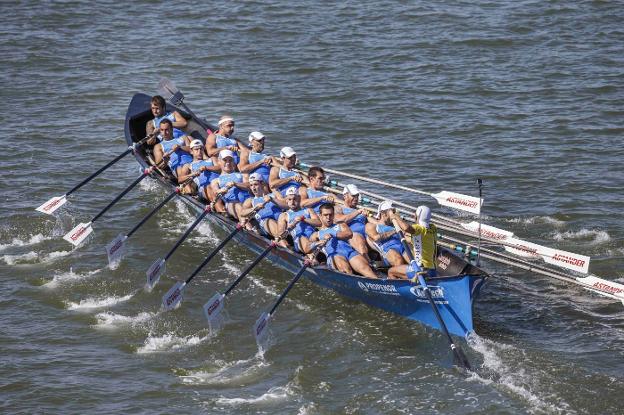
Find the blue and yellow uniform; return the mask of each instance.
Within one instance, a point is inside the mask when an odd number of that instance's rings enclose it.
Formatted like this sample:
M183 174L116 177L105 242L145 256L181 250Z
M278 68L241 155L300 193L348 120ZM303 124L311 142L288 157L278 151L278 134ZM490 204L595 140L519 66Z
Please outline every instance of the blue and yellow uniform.
M417 272L421 270L426 271L429 276L436 276L437 240L437 229L435 225L431 224L427 227L417 224L412 224L412 243L414 247L414 259L418 267L414 267L412 264L408 265L407 272L407 278L413 278Z

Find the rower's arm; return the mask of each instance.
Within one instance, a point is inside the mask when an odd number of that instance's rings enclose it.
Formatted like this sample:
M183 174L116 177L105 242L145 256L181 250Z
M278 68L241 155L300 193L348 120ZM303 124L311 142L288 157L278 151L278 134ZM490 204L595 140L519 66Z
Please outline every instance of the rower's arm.
M270 165L270 158L263 159L253 163L249 163L249 158L250 152L243 150L241 155L239 165L238 163L238 168L241 173L250 173L257 168L265 164Z
M178 111L174 111L174 114L176 121L172 123L173 127L179 129L184 129L188 124L188 122L185 117L181 115Z
M314 210L308 208L308 211L310 215L310 218L304 218L303 221L308 224L314 227L318 227L322 226L322 224L318 216Z
M377 231L375 224L371 223L367 223L365 228L367 236L374 242L378 242L386 240L393 236L396 232L393 230L385 232L379 233Z
M285 213L283 213L279 216L278 221L278 229L279 235L283 235L286 231L287 227L287 214Z
M181 183L188 179L188 178L197 176L197 174L192 173L190 166L190 164L186 164L180 168L178 178L178 183Z
M153 120L149 120L146 124L146 134L147 136L154 135L149 139L147 140L146 144L149 145L156 145L158 144L158 140L156 136L158 132L155 129Z
M249 183L247 182L238 183L240 182L234 182L234 186L242 190L247 190L247 192L250 188Z
M210 133L206 139L205 146L205 150L209 157L214 157L218 156L219 150L216 145L216 137L214 133Z
M341 208L341 212L340 214L336 214L335 220L337 223L342 222L347 223L354 219L360 214L362 214L362 213L359 209L354 209L351 213L347 214L344 214L344 212Z
M155 164L158 165L162 162L163 158L163 151L162 146L160 143L155 145L153 149L154 159Z
M309 241L311 242L315 242L320 240L319 238L319 234L318 232L315 232L310 236Z
M340 224L340 229L335 236L339 239L346 240L350 239L353 235L353 233L351 229L344 223Z
M413 234L414 232L414 228L406 223L399 215L395 213L392 217L393 221L397 221L396 222L401 230L406 233Z
M240 216L245 217L249 216L253 211L254 209L251 198L249 198L244 201L242 205L242 210L241 208Z

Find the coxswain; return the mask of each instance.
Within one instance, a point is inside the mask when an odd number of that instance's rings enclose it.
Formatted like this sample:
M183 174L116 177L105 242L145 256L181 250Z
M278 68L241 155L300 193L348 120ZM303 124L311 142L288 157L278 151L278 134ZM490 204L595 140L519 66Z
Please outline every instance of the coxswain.
M417 273L422 273L428 277L434 277L437 275L436 270L437 246L437 229L435 225L431 223L431 210L426 206L422 205L417 208L415 215L415 223L410 225L403 221L398 214L392 212L391 219L397 222L401 230L407 234L411 235L415 264L402 265L391 267L388 271L389 278L404 278L413 279L417 277Z
M151 135L158 132L160 124L163 119L167 119L172 122L173 130L173 138L179 138L185 134L183 130L188 124L187 119L177 111L166 112L166 103L164 98L160 95L156 95L151 98L150 106L152 114L154 118L146 123L146 134ZM158 141L157 137L152 139L148 140L147 145L155 145Z
M168 119L163 119L159 125L160 134L162 141L154 146L153 152L155 164L158 166L165 160L174 176L178 177L178 167L193 161L193 157L189 153L190 138L186 135L176 138L173 137L173 123Z
M214 205L217 212L226 212L235 219L239 219L239 213L242 203L251 196L248 192L249 184L244 182L243 174L236 171L236 165L234 161L234 153L228 149L222 149L219 153L219 163L221 170L221 174L211 182L211 187L217 200Z
M329 239L322 249L327 258L327 264L331 267L341 272L352 275L354 270L358 273L369 278L377 278L377 276L371 268L364 256L360 254L347 242L352 236L352 230L344 223L335 224L334 220L335 214L334 205L330 203L323 203L319 209L319 218L321 225L315 233L311 235L310 242L313 244L318 241Z
M326 192L322 190L325 183L325 174L323 168L316 166L314 166L309 169L308 173L309 187L302 186L298 190L301 197L301 203L302 207L311 207L318 215L320 206L324 203L334 203L334 197Z
M309 237L315 232L315 228L321 225L319 218L313 210L309 208L302 208L300 202L300 197L296 187L290 187L286 192L286 199L288 210L282 213L278 220L279 235L284 234L293 224L297 223L289 232L293 241L295 251L305 254L311 253L315 248L310 245ZM282 246L288 247L286 240L282 240L278 243Z
M233 152L235 165L238 165L240 160L239 153L240 147L239 142L231 136L234 132L235 122L231 116L227 115L223 115L218 122L218 130L209 134L206 139L206 151L209 157L217 156L222 149L227 149Z
M244 174L248 174L257 173L261 175L263 182L268 185L271 167L272 164L278 165L279 164L273 156L263 153L265 141L265 137L261 132L255 131L249 134L249 143L251 147L251 150L242 149L240 159L238 166L239 171Z
M400 237L392 225L392 219L393 209L392 202L386 200L381 202L378 207L377 219L379 220L379 224L370 222L365 225L367 240L373 249L377 250L383 259L384 264L393 267L407 264L409 260L401 243Z
M285 197L288 189L293 188L296 190L303 186L303 177L294 170L297 160L296 152L290 147L285 147L280 150L280 155L282 158L282 165L272 167L270 173L269 186L276 193L278 197Z
M190 184L185 186L185 192L189 192L195 186L199 195L206 200L213 201L215 196L210 186L211 181L218 177L221 170L219 165L205 155L203 141L196 139L190 143L191 153L193 157L193 161L182 166L179 169L178 183L182 183L192 176L194 185Z
M252 196L244 201L240 210L239 219L243 219L254 213L253 219L259 228L259 233L271 239L276 238L280 235L277 222L283 211L272 199L271 194L267 193L265 187L265 183L263 177L260 173L256 172L249 175L249 186Z
M336 206L336 222L345 222L349 227L353 234L349 241L352 247L364 257L369 263L368 246L366 240L366 232L365 228L368 221L368 212L363 209L358 209L359 198L360 194L359 190L355 184L347 184L343 189L343 202L344 206Z

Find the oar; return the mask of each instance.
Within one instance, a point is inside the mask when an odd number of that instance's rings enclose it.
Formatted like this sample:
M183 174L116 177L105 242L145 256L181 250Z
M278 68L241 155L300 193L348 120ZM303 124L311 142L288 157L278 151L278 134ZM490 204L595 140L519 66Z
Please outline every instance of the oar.
M454 342L435 302L432 296L429 288L422 273L416 272L417 278L430 304L442 331L447 338L451 349L457 361L467 370L471 370L471 367L461 347ZM393 224L397 232L401 237L401 242L410 260L410 264L416 271L419 267L415 260L411 249L407 242L406 236L402 231L396 220L393 220Z
M205 129L209 129L210 127L206 122L201 119L183 102L184 98L183 94L175 85L172 81L166 78L162 78L159 82L158 87L159 92L174 106L182 106L193 118L193 119Z
M268 332L268 328L270 320L276 311L276 310L285 298L288 293L299 279L306 269L310 267L313 263L311 259L306 258L303 263L302 267L298 271L292 279L286 288L278 298L271 308L269 312L263 312L254 324L253 331L258 345L261 345L263 339ZM330 239L325 239L324 241L319 241L312 254L314 257Z
M176 189L172 192L143 218L125 235L121 233L106 245L106 249L109 265L119 262L123 257L125 255L126 241L129 238L145 223L166 204L178 194L180 193L180 187L176 187Z
M236 228L217 246L193 272L185 281L181 282L180 281L176 282L162 298L162 308L166 311L172 310L178 307L183 298L183 290L201 270L239 231L243 228L241 224L237 224Z
M149 292L155 286L166 269L166 262L174 253L206 215L211 211L210 205L207 205L203 211L187 229L165 256L154 261L146 272L147 281L146 284L146 288Z
M152 137L151 135L144 138L128 147L128 149L116 157L108 163L99 169L61 196L56 196L51 198L40 206L35 209L38 211L50 215L67 202L67 197L89 182L111 166L135 150L139 146Z
M624 285L611 281L600 278L594 275L590 275L586 277L571 277L559 271L541 266L528 261L513 257L507 254L481 247L481 257L507 265L510 265L524 270L533 272L565 282L579 286L602 296L620 301L624 304ZM476 251L466 242L452 237L439 235L442 238L454 243L437 242L441 245L456 251L465 253L467 255L476 255Z
M478 215L483 201L478 198L448 191L442 191L438 193L431 193L415 189L400 185L397 185L379 180L330 169L323 167L326 172L343 176L384 186L398 189L418 194L426 195L435 198L439 204L445 206L469 212ZM300 163L301 167L310 168L311 166L304 163Z
M216 292L204 305L203 308L205 316L208 321L210 327L213 328L218 317L224 306L224 299L253 269L265 257L278 245L279 240L283 238L290 230L296 226L298 222L293 222L276 241L272 241L266 249L243 270L239 276L233 281L223 293Z
M153 171L153 166L145 169L141 175L117 196L104 208L87 223L80 223L76 226L62 238L76 246L80 245L93 231L92 224L114 205L126 194Z

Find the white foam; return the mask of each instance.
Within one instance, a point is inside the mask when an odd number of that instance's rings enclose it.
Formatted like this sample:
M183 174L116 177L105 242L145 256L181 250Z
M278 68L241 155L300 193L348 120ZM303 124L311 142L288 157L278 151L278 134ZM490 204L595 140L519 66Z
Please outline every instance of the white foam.
M238 406L244 404L249 405L260 404L270 402L287 400L291 397L292 391L289 385L285 385L287 386L272 387L267 392L260 396L253 398L230 398L222 397L217 399L215 403L234 406Z
M18 238L14 238L10 243L4 244L0 244L0 252L8 248L24 246L36 244L41 242L45 240L51 239L51 237L44 236L43 234L38 234L31 237L26 241L22 240Z
M139 183L139 188L143 191L151 193L161 188L158 184L156 180L149 177L147 177Z
M36 252L32 251L24 254L12 255L4 255L2 258L4 262L8 265L14 265L28 263L32 263L34 259L36 259L40 256Z
M232 362L226 362L219 360L213 362L220 368L213 372L201 370L196 371L180 377L184 383L197 383L218 385L228 384L239 385L246 379L255 375L261 368L269 366L264 359L262 353L258 352L256 355L249 359L239 360Z
M481 337L473 333L468 337L468 343L473 349L481 354L484 359L482 367L484 370L478 374L472 371L469 380L481 382L486 385L497 385L523 399L536 410L557 413L565 413L567 409L561 407L562 403L555 405L546 402L534 392L543 389L536 384L534 376L523 369L514 366L525 358L523 351L510 345L501 344ZM505 355L509 355L510 364L505 363Z
M72 310L77 310L81 311L112 306L126 301L133 297L135 293L132 293L125 296L119 297L114 296L102 298L89 298L82 300L78 303L74 302L66 302L67 309Z
M108 329L115 328L122 326L133 326L151 319L155 317L158 313L148 312L142 312L135 316L126 316L107 311L100 313L95 316L98 322L95 327Z
M576 240L583 239L588 239L593 238L590 244L600 244L608 241L611 239L609 234L605 231L596 229L587 229L583 228L582 230L576 231L557 232L553 235L553 239L557 241L569 240L572 239Z
M66 282L75 281L90 277L100 272L102 270L100 269L95 270L84 273L76 273L71 269L67 272L62 273L54 275L53 279L43 285L48 288L54 288L60 284Z
M155 337L150 334L145 341L144 345L137 349L137 354L154 353L172 351L178 350L196 345L208 339L210 335L202 337L195 335L191 335L183 337L179 337L172 334L166 334L162 336L157 336Z
M556 227L560 227L565 225L564 221L554 218L550 216L536 216L532 217L518 217L514 218L506 219L507 222L513 223L517 223L527 225L541 223L549 224Z

